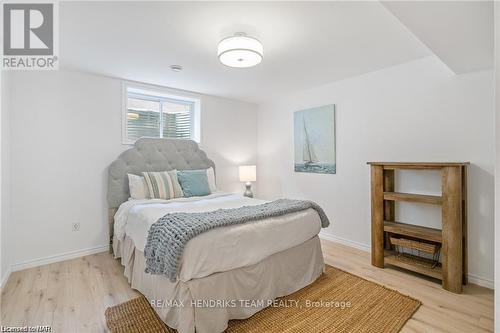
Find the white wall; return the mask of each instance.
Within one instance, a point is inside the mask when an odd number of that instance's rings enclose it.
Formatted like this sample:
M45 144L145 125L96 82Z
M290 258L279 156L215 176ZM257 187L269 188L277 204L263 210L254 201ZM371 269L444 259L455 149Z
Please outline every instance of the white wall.
M107 206L105 197L107 167L127 146L121 144L121 80L76 72L61 71L45 72L26 72L11 73L8 90L10 109L10 153L7 158L11 165L10 179L12 183L10 204L13 229L8 236L14 247L9 253L13 270L29 266L31 261L74 252L102 250L108 242ZM256 163L256 109L254 105L204 95L188 94L201 99L201 144L217 165L218 185L225 190L243 190L236 177L237 163ZM72 232L72 225L75 221L81 223L80 232ZM178 95L183 92L173 91Z
M2 120L3 119L2 114L6 103L4 98L2 98L3 87L5 83L5 78L2 71L0 71L0 288L3 288L4 280L4 276L8 275L7 268L8 270L8 265L4 259L5 251L4 252L5 242L3 236L2 229L4 229L3 223L3 219L2 200L2 187L3 189L2 174L3 167L2 158L3 154L2 143L3 142Z
M493 278L494 148L494 118L493 71L487 71L457 76L451 73L437 58L429 57L423 59L288 95L260 106L258 116L258 167L259 195L266 198L287 197L313 199L323 206L333 223L324 233L353 245L368 249L370 242L370 197L368 161L470 161L469 196L469 265L472 281L491 286ZM336 104L337 175L297 173L293 172L293 111L326 104ZM419 172L406 172L397 178L400 190L428 193L440 193L439 173L431 173L430 180ZM440 226L440 210L436 207L407 205L397 207L397 217L402 221L433 226Z
M494 3L495 29L494 37L495 43L495 87L496 111L495 115L496 131L496 157L495 180L495 280L495 289L500 291L500 264L498 258L500 258L500 176L500 4L497 2ZM495 292L495 318L494 322L495 326L495 332L500 332L500 292Z
M12 229L9 216L10 210L9 204L10 200L10 178L9 174L10 166L10 162L8 157L9 153L9 141L10 133L9 126L8 99L7 88L9 82L7 72L1 71L1 96L0 125L0 228L1 232L0 239L0 286L3 286L10 273L10 257L9 257L11 241L7 236Z

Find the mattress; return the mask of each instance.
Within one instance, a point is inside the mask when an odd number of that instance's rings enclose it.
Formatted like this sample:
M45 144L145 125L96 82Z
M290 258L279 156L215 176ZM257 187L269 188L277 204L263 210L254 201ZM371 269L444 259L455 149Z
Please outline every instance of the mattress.
M301 244L317 235L321 228L320 218L314 209L307 210L248 223L217 228L196 236L187 243L179 267L179 281L185 281L208 276L214 273L227 271L256 264L269 256ZM205 212L220 209L238 208L244 206L261 204L267 202L262 200L244 197L242 195L217 192L208 196L168 200L130 200L122 204L115 215L115 237L121 241L126 237L130 238L133 242L135 247L142 252L145 246L150 226L165 214L179 212Z

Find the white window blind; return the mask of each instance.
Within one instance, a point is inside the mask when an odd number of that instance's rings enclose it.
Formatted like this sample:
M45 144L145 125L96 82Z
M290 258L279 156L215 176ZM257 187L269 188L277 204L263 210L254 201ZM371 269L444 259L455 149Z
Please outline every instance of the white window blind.
M172 138L181 139L194 139L194 128L196 101L178 98L171 98L164 95L146 91L137 92L137 89L132 89L126 88L126 114L125 127L126 143L132 143L142 137Z
M135 141L141 137L160 137L160 103L158 102L142 99L139 96L133 97L129 95L127 102L127 137L129 141Z
M191 134L192 128L194 103L190 102L176 101L164 101L162 104L162 129L163 137L172 138L191 138Z

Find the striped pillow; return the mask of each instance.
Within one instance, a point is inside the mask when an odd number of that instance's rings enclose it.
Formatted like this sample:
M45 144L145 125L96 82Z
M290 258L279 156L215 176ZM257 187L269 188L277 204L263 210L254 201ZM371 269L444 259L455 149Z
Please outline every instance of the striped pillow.
M143 172L144 179L149 192L149 197L152 199L166 199L166 200L178 197L182 197L182 190L180 190L180 185L177 179L176 170L170 170L172 171L156 172Z
M168 173L172 182L174 193L174 198L184 197L182 196L184 196L182 188L178 179L177 170L175 169L168 171Z

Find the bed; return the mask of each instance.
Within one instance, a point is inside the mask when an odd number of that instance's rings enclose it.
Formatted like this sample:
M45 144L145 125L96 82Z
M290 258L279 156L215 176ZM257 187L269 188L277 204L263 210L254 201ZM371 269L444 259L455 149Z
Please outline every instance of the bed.
M142 138L133 147L125 151L109 166L108 189L108 203L110 210L110 246L115 257L120 259L124 268L124 274L133 288L141 292L149 300L160 317L166 324L182 333L224 332L230 319L246 319L269 305L272 300L292 293L314 282L323 273L324 263L318 235L321 225L317 211L310 209L254 222L216 228L196 236L187 243L180 262L177 280L173 282L165 276L145 273L146 263L144 252L148 231L152 224L165 214L179 212L203 212L226 208L233 208L263 204L263 200L247 198L241 195L217 191L207 196L164 200L155 199L129 200L127 173L140 175L144 171L185 170L215 168L214 164L194 141L184 140Z

